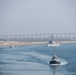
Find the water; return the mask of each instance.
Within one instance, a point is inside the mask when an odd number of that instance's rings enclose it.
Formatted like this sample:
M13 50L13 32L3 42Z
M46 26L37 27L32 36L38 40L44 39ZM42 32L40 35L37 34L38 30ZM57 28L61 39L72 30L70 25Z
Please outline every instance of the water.
M17 46L14 48L4 47L0 47L0 75L76 75L76 44L62 44L61 46L57 47L56 48L56 52L59 57L60 61L61 61L61 65L53 67L54 66L49 65L49 61L50 61L53 54L54 53L53 48L49 47L46 45L35 45L21 46Z

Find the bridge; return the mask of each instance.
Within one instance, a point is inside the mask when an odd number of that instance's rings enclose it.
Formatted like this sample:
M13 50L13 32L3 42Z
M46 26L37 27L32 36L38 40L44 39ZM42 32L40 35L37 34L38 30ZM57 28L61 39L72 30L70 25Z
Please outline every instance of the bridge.
M54 40L57 41L55 40L60 41L68 41L73 40L74 41L75 40L76 42L76 33L51 33L47 34L27 34L23 35L25 34L21 35L0 35L0 41L45 41Z

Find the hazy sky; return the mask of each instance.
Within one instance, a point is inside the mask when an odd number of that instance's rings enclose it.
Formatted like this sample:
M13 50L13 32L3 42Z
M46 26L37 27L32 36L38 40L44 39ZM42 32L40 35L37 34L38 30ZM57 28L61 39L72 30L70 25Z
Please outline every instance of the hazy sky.
M3 35L7 34L5 35L9 34L7 35L12 34L12 35L17 34L35 34L38 33L36 34L40 33L38 34L42 33L40 34L45 33L55 33L76 32L76 0L0 0L0 35L5 34Z

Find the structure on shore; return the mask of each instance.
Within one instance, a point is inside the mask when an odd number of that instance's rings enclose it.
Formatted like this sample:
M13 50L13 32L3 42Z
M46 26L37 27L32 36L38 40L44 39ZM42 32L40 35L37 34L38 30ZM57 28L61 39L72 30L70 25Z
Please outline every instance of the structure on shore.
M52 40L57 41L55 40L60 41L65 41L76 40L76 33L50 33L48 34L32 34L18 35L0 35L0 41L48 41L53 38L55 38Z

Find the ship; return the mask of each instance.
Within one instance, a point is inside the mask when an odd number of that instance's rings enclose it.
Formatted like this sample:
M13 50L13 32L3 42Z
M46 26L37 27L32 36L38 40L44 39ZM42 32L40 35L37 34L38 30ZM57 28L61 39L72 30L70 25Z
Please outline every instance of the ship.
M48 47L53 46L60 46L60 44L55 41L51 41L51 39L48 43Z
M14 45L10 45L9 48L14 48L15 46Z
M54 49L54 54L50 62L48 63L52 65L57 65L61 64L59 60L57 55L56 54L55 50Z

